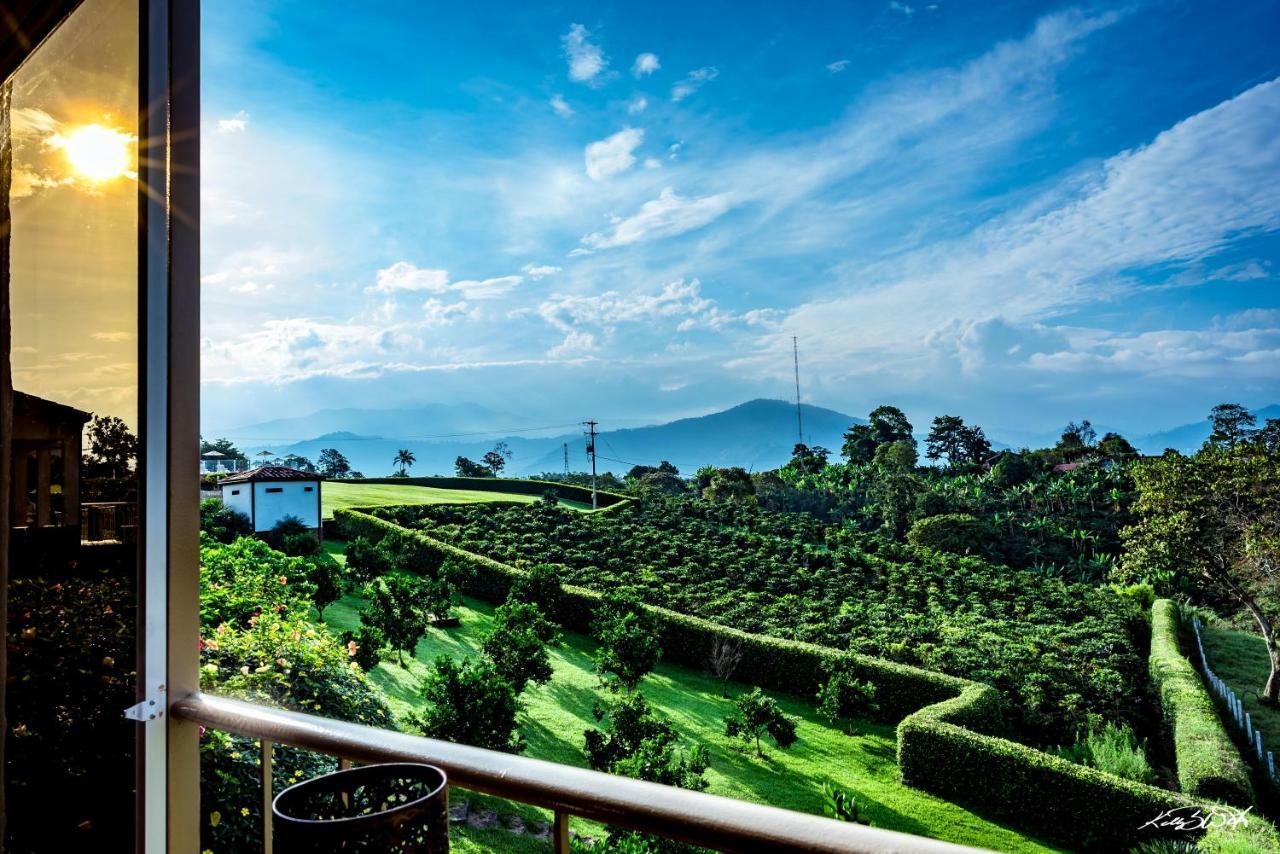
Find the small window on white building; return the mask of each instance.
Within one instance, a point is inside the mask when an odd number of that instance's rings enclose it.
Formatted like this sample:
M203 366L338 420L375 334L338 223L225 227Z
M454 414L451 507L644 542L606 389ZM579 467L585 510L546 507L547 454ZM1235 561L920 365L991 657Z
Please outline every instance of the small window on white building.
M284 488L278 487L269 487L265 489L265 492L270 493L282 493Z
M238 495L240 494L240 490L236 489L232 489L234 490L231 490L231 495Z
M304 487L304 491L307 492L313 492L314 488L310 486L306 486L308 487Z

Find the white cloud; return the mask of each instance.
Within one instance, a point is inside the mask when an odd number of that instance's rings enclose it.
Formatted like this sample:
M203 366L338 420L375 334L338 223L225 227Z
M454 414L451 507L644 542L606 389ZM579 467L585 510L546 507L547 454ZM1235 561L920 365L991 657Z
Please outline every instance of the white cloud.
M644 111L648 106L648 99L642 95L637 95L628 103L627 110L629 115L635 115Z
M643 164L646 169L656 169L661 168L662 164L658 159L650 157L645 159Z
M588 144L584 151L586 173L592 180L599 181L628 170L637 162L633 151L642 144L644 137L644 130L628 127L602 140Z
M828 71L832 73L838 73L843 71L851 64L851 60L845 59L841 59L830 63L825 66Z
M645 52L636 56L632 66L632 73L637 79L652 74L661 68L659 58L655 53Z
M549 265L539 265L531 263L525 265L521 270L532 279L536 280L553 275L561 271L561 267Z
M910 18L916 11L914 7L896 0L892 0L889 4L890 11L891 10Z
M467 280L456 282L449 287L450 291L460 291L466 299L481 300L496 299L506 295L523 282L523 276L512 275L481 280Z
M423 307L424 322L429 326L444 326L451 325L459 318L467 314L468 304L464 301L447 304L433 297L424 302Z
M569 78L576 82L591 84L597 83L602 74L607 68L608 62L601 48L589 41L591 34L583 25L574 23L562 38L562 44L569 68Z
M556 94L550 100L550 105L555 113L562 118L567 118L573 116L575 112L571 105L564 99L562 95Z
M733 206L732 193L722 193L696 198L682 197L669 187L663 189L658 198L644 203L636 214L615 223L611 233L593 233L582 238L582 243L593 250L623 246L643 241L681 234L704 226L718 218Z
M632 323L654 323L666 319L684 320L691 318L706 320L715 310L715 302L702 296L700 282L696 278L688 281L680 279L667 283L657 292L639 292L625 293L613 290L594 295L553 295L537 307L537 314L556 329L567 333L583 326L594 327L610 332L619 324Z
M571 356L588 354L599 350L600 346L594 334L575 330L567 330L562 342L547 351L547 356L554 359L563 358L567 356Z
M1085 305L1117 300L1139 288L1131 272L1150 268L1177 269L1206 262L1237 236L1280 230L1280 148L1273 143L1280 130L1280 80L1272 80L1184 120L1156 136L1149 144L1115 155L1086 176L1069 176L1055 189L961 237L907 253L893 263L853 272L845 295L795 308L771 344L777 351L790 346L790 334L810 341L810 362L838 381L858 363L903 371L929 366L927 351L945 343L971 371L1003 360L1044 371L1096 368L1157 374L1178 371L1176 355L1185 354L1186 376L1197 375L1214 363L1227 375L1258 376L1257 356L1278 346L1266 336L1238 337L1215 352L1208 345L1214 337L1173 330L1124 335L1043 326L1050 319ZM848 336L848 319L857 318L858 336ZM1234 275L1257 275L1245 264Z
M418 291L441 292L448 288L449 277L448 270L420 268L409 262L399 261L386 268L376 271L376 284L366 289L367 292L388 293L399 291Z
M218 120L218 128L221 133L239 133L245 131L249 124L249 114L243 110L239 110L233 117Z
M716 67L703 67L690 72L686 77L675 85L671 91L671 100L678 103L698 91L704 84L720 76Z

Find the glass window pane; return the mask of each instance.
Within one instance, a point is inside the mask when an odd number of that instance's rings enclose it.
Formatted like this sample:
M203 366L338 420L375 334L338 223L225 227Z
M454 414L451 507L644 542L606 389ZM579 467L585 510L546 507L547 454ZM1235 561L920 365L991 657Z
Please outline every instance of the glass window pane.
M139 9L136 0L88 0L43 43L0 89L0 273L11 326L6 343L6 403L12 406L12 426L5 438L11 464L9 489L9 678L5 700L9 727L6 767L8 842L11 850L63 850L74 844L93 850L132 849L134 810L134 725L121 716L135 695L135 593L137 588L138 274L137 130Z

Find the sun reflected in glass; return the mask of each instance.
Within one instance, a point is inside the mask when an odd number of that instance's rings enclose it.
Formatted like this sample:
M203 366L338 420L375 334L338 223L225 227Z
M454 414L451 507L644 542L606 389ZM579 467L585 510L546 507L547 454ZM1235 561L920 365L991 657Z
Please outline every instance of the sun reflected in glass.
M56 136L52 142L63 150L70 165L76 174L92 182L102 182L126 175L130 172L131 159L129 147L132 141L132 136L98 124L90 124L75 128L66 134Z

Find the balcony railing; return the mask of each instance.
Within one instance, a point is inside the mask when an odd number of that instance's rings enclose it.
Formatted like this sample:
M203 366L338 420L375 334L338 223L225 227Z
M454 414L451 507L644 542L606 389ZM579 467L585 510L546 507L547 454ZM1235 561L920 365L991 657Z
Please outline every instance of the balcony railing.
M728 852L795 852L937 854L967 852L978 850L935 840L627 778L550 762L206 695L197 695L174 702L172 711L177 717L219 730L261 740L263 760L264 843L267 854L271 853L271 758L274 744L293 746L356 762L412 761L433 764L447 771L449 784L554 811L553 843L556 854L569 852L569 818L574 816Z

